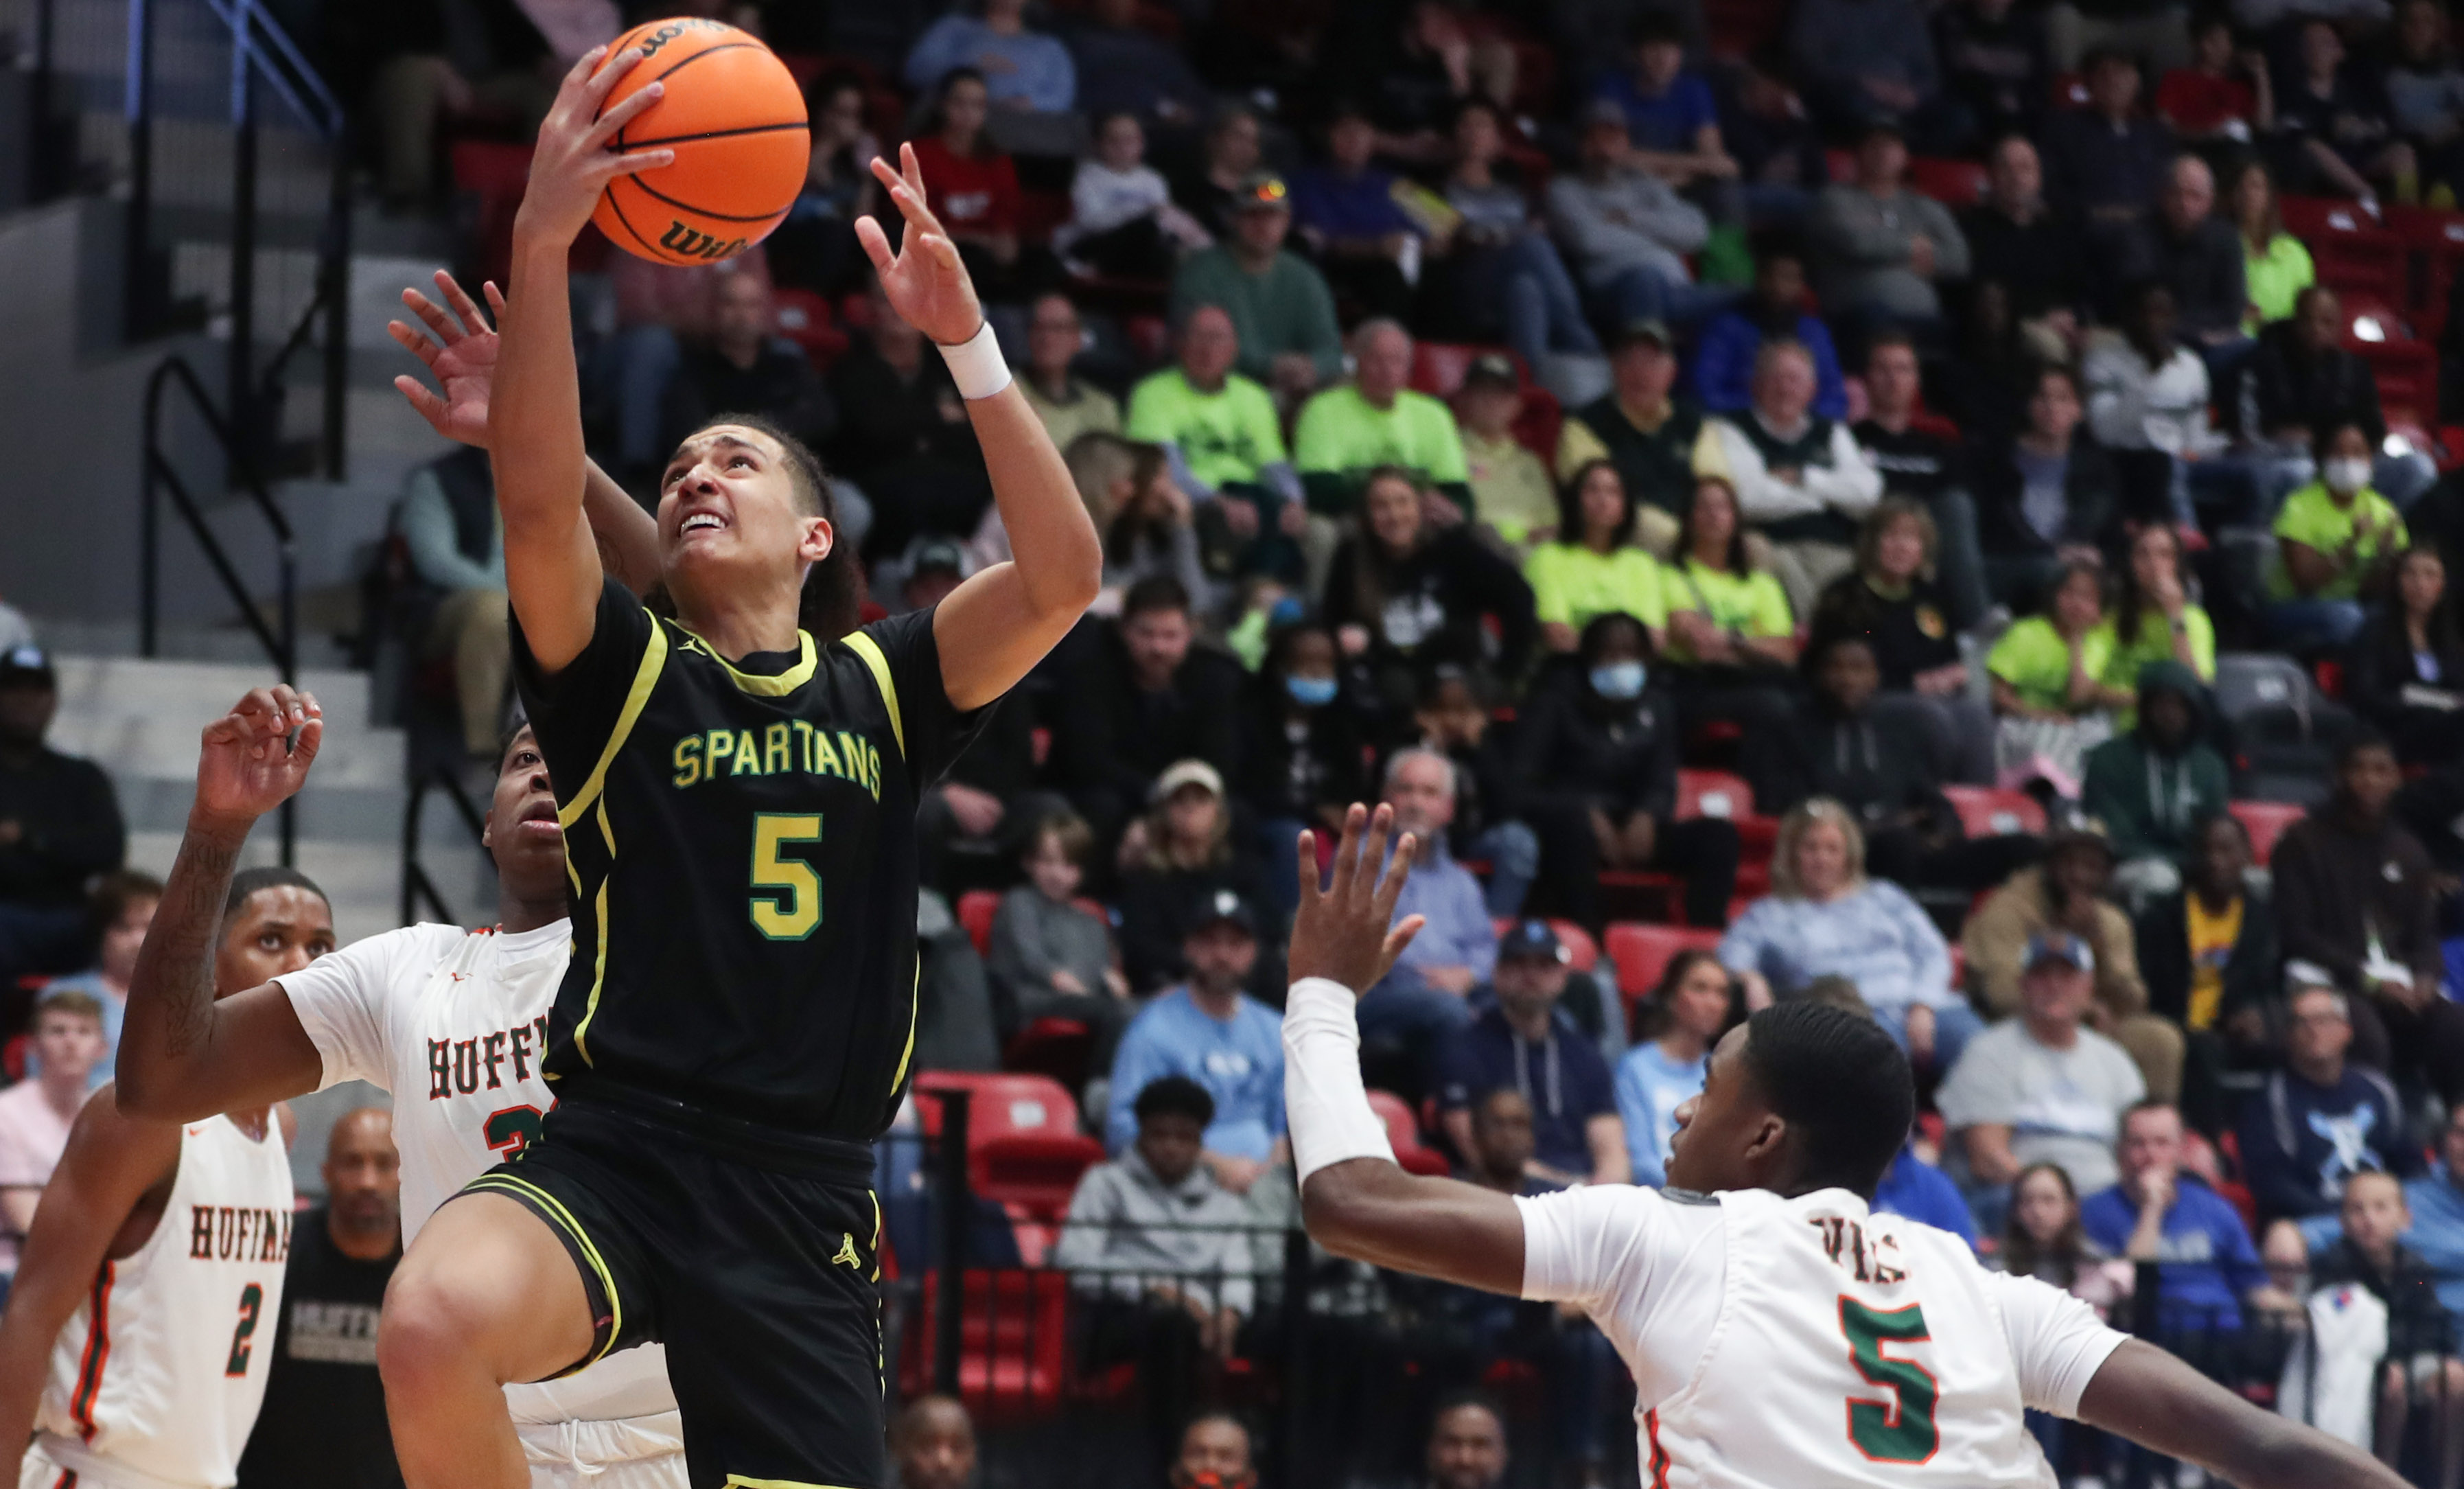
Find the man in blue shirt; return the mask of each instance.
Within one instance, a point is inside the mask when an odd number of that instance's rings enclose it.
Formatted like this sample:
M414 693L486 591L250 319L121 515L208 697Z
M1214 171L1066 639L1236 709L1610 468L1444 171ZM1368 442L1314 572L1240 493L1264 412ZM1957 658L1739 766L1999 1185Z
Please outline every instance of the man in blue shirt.
M2357 1171L2378 1169L2409 1179L2422 1169L2419 1150L2407 1135L2401 1100L2383 1074L2346 1059L2353 1032L2345 994L2334 988L2324 969L2298 960L2287 967L2292 983L2283 1069L2273 1072L2244 1106L2239 1132L2240 1159L2263 1225L2273 1219L2337 1215L2346 1180Z
M1733 179L1739 169L1723 145L1713 90L1705 78L1684 68L1685 39L1682 22L1665 11L1651 11L1639 17L1630 33L1634 56L1631 71L1603 73L1594 90L1594 99L1613 101L1624 110L1635 149L1635 164L1682 189L1697 180Z
M1456 799L1455 768L1448 757L1431 748L1416 747L1393 755L1386 769L1384 800L1394 808L1397 833L1418 835L1419 852L1396 909L1397 922L1418 913L1427 922L1389 974L1360 998L1358 1016L1363 1044L1400 1045L1424 1064L1440 1037L1471 1022L1472 1012L1465 1000L1474 988L1493 977L1497 953L1495 930L1480 882L1448 854L1445 832L1453 820Z
M1511 1089L1527 1099L1532 1110L1534 1152L1528 1165L1536 1177L1563 1186L1580 1182L1623 1183L1629 1179L1623 1134L1607 1066L1597 1050L1557 1005L1567 984L1571 955L1544 920L1518 922L1497 948L1492 1004L1441 1041L1435 1062L1442 1127L1460 1153L1472 1150L1472 1106L1495 1090Z
M1204 1129L1202 1159L1223 1189L1244 1194L1264 1169L1286 1156L1281 1015L1242 992L1258 955L1256 912L1232 891L1216 889L1182 944L1190 977L1184 984L1160 993L1125 1030L1112 1065L1105 1132L1106 1146L1117 1156L1138 1136L1134 1108L1138 1094L1162 1076L1184 1076L1205 1089L1214 1101L1214 1117Z
M919 94L934 94L944 75L960 66L975 67L983 74L990 100L1014 112L1022 109L1049 114L1067 112L1075 105L1077 86L1074 62L1067 49L1057 39L1029 30L1023 25L1024 0L985 0L980 17L955 12L943 16L920 36L908 56L903 72L908 85Z
M1808 285L1803 249L1791 240L1773 237L1760 247L1750 300L1707 321L1700 335L1692 374L1700 403L1710 411L1732 413L1750 408L1753 368L1765 339L1796 340L1808 349L1817 378L1813 411L1836 421L1848 417L1845 386L1836 348L1824 322L1805 308Z
M1327 127L1327 163L1295 172L1290 184L1291 210L1297 233L1334 287L1359 300L1372 316L1408 318L1423 229L1404 212L1396 196L1396 177L1371 165L1376 146L1376 127L1358 102L1337 103Z
M2120 1152L2121 1181L2081 1200L2080 1222L2087 1236L2111 1254L2138 1262L2159 1262L2159 1331L2173 1345L2200 1358L2199 1345L2239 1332L2243 1306L2292 1306L2273 1286L2237 1211L2198 1177L2179 1168L2184 1130L2179 1112L2169 1103L2147 1100L2124 1113Z

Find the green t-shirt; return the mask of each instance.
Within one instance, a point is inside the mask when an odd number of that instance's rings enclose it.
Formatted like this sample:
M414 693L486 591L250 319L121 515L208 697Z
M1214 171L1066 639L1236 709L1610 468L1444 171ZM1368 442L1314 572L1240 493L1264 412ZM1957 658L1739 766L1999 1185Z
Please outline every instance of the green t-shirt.
M2145 611L2136 641L2125 645L2120 637L2116 620L2108 616L2096 627L2110 655L2098 678L2103 685L2135 692L2140 672L2148 663L2163 660L2178 660L2172 647L2168 622L2160 610ZM2194 660L2193 669L2203 682L2212 683L2216 674L2214 628L2209 615L2200 605L2185 606L2183 620ZM2123 711L2117 727L2125 731L2135 725L2135 707Z
M1628 545L1602 556L1587 546L1551 542L1535 545L1525 563L1525 577L1534 593L1537 619L1544 623L1563 623L1578 631L1598 615L1620 611L1635 616L1656 631L1665 625L1668 608L1660 564L1642 549Z
M1294 462L1303 476L1331 474L1356 478L1375 466L1392 464L1414 470L1435 483L1465 483L1469 469L1452 412L1435 397L1407 389L1398 392L1393 404L1383 411L1371 406L1353 384L1343 384L1317 393L1304 407L1294 429Z
M2347 506L2339 506L2321 481L2314 481L2291 493L2280 511L2272 529L2277 538L2293 540L2330 557L2338 553L2352 537L2365 514L2380 525L2380 533L2356 550L2353 563L2309 599L2357 600L2362 577L2382 555L2402 550L2409 543L2406 526L2394 505L2373 489L2365 487ZM2294 586L2279 552L2271 567L2270 593L2276 600L2303 598Z
M1664 566L1661 579L1667 612L1693 611L1707 613L1716 626L1752 639L1793 635L1795 623L1784 590L1772 574L1759 570L1738 575L1709 568L1690 556L1683 566ZM1692 661L1690 651L1672 638L1669 650L1671 661Z
M1133 390L1124 434L1131 439L1176 444L1194 477L1211 487L1256 481L1261 468L1287 459L1272 398L1262 386L1236 373L1227 375L1223 387L1210 395L1193 388L1180 368L1174 366L1141 380Z
M1172 324L1182 324L1192 310L1206 304L1221 305L1233 322L1239 344L1239 370L1256 379L1268 379L1276 355L1287 352L1308 353L1321 381L1339 375L1344 348L1332 295L1319 269L1289 252L1281 252L1263 273L1253 275L1242 268L1227 246L1219 244L1187 256L1174 274L1169 308Z
M2244 238L2245 271L2245 300L2256 309L2256 316L2245 315L2245 328L2255 334L2261 324L2289 318L2299 293L2316 280L2314 262L2303 244L2290 233L2278 233L2270 242L2264 255L2253 252Z
M2048 618L2037 614L2018 621L2009 628L1988 655L1988 671L2012 686L2023 701L2033 707L2074 712L2069 700L2070 669L2069 645ZM2115 638L2109 622L2101 622L2084 636L2081 660L2088 676L2101 678L2108 674Z

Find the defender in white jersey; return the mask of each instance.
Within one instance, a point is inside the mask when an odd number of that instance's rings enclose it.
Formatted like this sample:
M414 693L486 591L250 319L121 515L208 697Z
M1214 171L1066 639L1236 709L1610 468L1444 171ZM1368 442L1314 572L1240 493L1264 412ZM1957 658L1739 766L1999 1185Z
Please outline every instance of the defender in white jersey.
M555 1099L539 1066L548 1010L569 962L563 844L545 766L526 727L502 749L484 836L499 875L498 925L479 931L426 923L380 935L200 1009L193 989L139 967L121 1048L123 1100L154 1111L206 1110L246 1092L301 1094L357 1078L393 1093L395 1143L401 1154L405 1247L442 1202L531 1140ZM684 1489L686 1460L663 1348L648 1344L555 1382L505 1388L536 1489ZM302 781L314 751L285 745L285 732L316 715L314 700L279 688L253 694L207 733L200 776L201 817L192 818L152 934L183 936L181 889L193 879L201 892L229 868L229 846Z
M229 1489L238 1465L263 1398L293 1224L288 1110L264 1104L179 1122L126 1114L107 1084L83 1106L33 1221L0 1333L0 1441L15 1463L0 1457L0 1481L30 1489ZM320 891L293 870L253 870L218 888L190 971L216 989L242 988L300 968L333 945L331 912Z
M1701 1095L1681 1107L1666 1192L1607 1185L1528 1199L1401 1170L1361 1086L1353 989L1374 986L1419 926L1416 918L1389 930L1413 847L1407 836L1380 883L1391 810L1353 808L1324 893L1309 833L1301 838L1301 904L1289 951L1293 984L1284 1023L1287 1100L1308 1231L1335 1254L1512 1296L1579 1303L1616 1345L1637 1380L1639 1473L1649 1489L1792 1489L1812 1484L1897 1489L2054 1489L2055 1478L2022 1421L2027 1407L2082 1420L2254 1489L2399 1489L2402 1479L2348 1445L2250 1406L2163 1351L2107 1329L2085 1305L2043 1282L1983 1272L1959 1239L1905 1218L1871 1213L1868 1201L1914 1119L1914 1094L1905 1054L1868 1017L1804 1001L1766 1009L1719 1042Z

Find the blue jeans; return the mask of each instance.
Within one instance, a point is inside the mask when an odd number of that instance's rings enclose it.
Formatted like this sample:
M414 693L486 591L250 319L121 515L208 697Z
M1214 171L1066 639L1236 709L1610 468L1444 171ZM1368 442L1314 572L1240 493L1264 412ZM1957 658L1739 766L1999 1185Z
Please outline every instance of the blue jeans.
M1470 293L1495 299L1502 307L1506 341L1535 373L1551 350L1598 355L1602 349L1584 315L1579 295L1553 243L1544 234L1529 233L1485 252L1477 269L1464 283Z
M2271 601L2265 610L2268 634L2279 645L2290 648L2346 646L2359 634L2365 621L2365 612L2358 600L2294 599Z
M1599 296L1620 323L1645 319L1660 320L1672 326L1688 324L1727 308L1745 293L1733 288L1710 287L1676 280L1647 267L1636 266L1617 272L1598 285Z
M1510 819L1488 826L1471 842L1471 856L1487 859L1491 871L1485 893L1486 908L1492 919L1510 919L1520 915L1530 886L1539 872L1541 852L1538 837L1528 824Z
M1935 1030L1930 1068L1946 1072L1954 1065L1967 1045L1984 1027L1982 1021L1969 1006L1960 1004L1934 1009ZM1873 1011L1877 1021L1904 1051L1907 1043L1905 1030L1907 1009L1877 1009Z

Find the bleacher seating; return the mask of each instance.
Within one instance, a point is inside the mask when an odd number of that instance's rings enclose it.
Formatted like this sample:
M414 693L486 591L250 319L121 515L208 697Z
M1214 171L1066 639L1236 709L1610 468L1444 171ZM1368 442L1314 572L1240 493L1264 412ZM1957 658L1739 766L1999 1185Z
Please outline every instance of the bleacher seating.
M2042 833L2047 826L2047 815L2041 803L2025 791L1955 785L1943 787L1945 794L1958 812L1967 834L1971 838L2020 833Z

